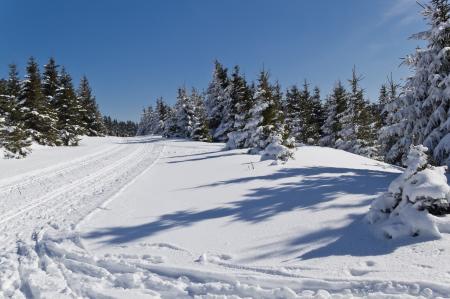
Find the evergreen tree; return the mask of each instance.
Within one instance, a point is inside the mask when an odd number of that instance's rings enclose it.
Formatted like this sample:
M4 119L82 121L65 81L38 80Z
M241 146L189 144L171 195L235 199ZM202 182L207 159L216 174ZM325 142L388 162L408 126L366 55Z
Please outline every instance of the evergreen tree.
M292 153L285 147L294 145L285 139L284 124L282 118L280 96L279 87L272 86L269 82L269 77L267 72L261 71L258 81L258 85L254 97L254 104L250 111L251 116L245 128L249 131L249 145L254 148L250 151L256 153L260 152L265 157L286 160L292 157Z
M158 127L156 131L156 134L160 134L162 135L164 131L165 125L167 121L170 108L164 101L162 97L161 97L157 99L156 104L156 112L158 119Z
M341 129L339 133L339 138L336 143L337 148L345 150L354 153L371 157L375 157L377 153L375 145L374 127L373 126L374 122L369 112L368 103L364 98L364 91L360 87L359 82L363 79L357 75L355 68L354 67L352 74L352 79L349 80L351 88L351 90L348 96L348 104L346 110L338 116L341 125Z
M388 156L399 137L399 132L392 130L398 121L400 121L399 116L400 118L398 103L397 99L398 95L397 88L398 90L398 85L394 81L391 74L387 85L383 85L380 91L379 104L380 126L378 136L378 141L380 156L384 158L385 161L394 163L398 161L398 157L394 157Z
M303 136L303 140L310 144L317 144L320 138L321 127L323 123L323 114L321 101L320 96L320 89L315 86L313 95L309 95L309 92L306 93L305 98L305 106L304 111L307 113L304 113L303 117L305 120ZM305 90L307 90L307 84L305 81Z
M58 143L58 135L55 127L57 119L51 108L48 104L45 97L42 92L41 85L41 78L38 66L34 58L30 58L27 67L27 74L25 79L22 83L20 95L20 103L23 114L23 119L26 127L34 140L41 144L48 145L54 145Z
M228 134L228 138L227 147L232 149L237 148L245 148L249 137L247 130L245 128L247 122L250 116L249 112L252 106L252 92L247 83L244 77L240 74L239 67L235 66L229 86L229 97L232 99L230 113L233 117L233 123L231 131Z
M294 138L297 142L301 142L302 138L302 130L303 126L301 108L301 96L300 91L296 85L291 86L286 92L285 106L284 111L285 109L285 121L287 130L290 137Z
M211 137L209 133L209 129L208 127L205 107L203 98L201 94L197 92L197 90L193 87L192 92L190 97L194 108L193 121L193 125L191 135L192 140L200 141L209 142L211 141Z
M187 93L185 87L179 88L178 92L177 101L175 105L176 115L176 124L177 128L176 133L177 131L176 137L190 138L193 129L194 121L194 108L193 103Z
M19 99L21 88L20 81L17 70L16 65L13 64L9 66L9 76L8 80L4 80L0 86L0 116L1 120L0 129L0 147L4 148L6 157L20 158L26 156L30 151L29 147L31 143L31 140L28 133L25 128L22 111L20 108Z
M55 104L58 114L58 121L57 126L62 143L67 146L71 146L78 145L79 140L79 135L83 133L83 129L80 125L81 119L82 108L78 100L73 87L71 76L63 68L59 77L59 87L56 94L55 100Z
M394 116L395 123L384 128L385 134L391 136L398 136L396 141L386 154L386 161L400 164L406 160L407 154L411 145L424 144L429 150L437 164L449 163L450 139L449 131L450 127L449 114L449 103L450 85L448 77L450 70L450 61L448 57L448 48L450 44L450 30L448 26L450 6L446 0L431 0L430 4L424 5L423 13L428 22L430 27L427 31L414 35L413 37L427 42L426 48L419 49L412 55L407 56L405 62L415 73L406 81L401 94L393 103L397 111Z
M164 123L164 125L163 136L167 138L174 137L179 137L178 128L177 112L176 109L169 106L167 110L166 119Z
M322 136L319 141L319 144L323 146L336 147L336 142L339 138L339 133L342 128L341 123L339 120L339 116L342 115L347 108L348 96L347 92L344 87L340 81L338 81L335 86L331 95L328 96L326 102L324 106L324 113L325 119L323 124L321 128Z
M228 119L229 115L227 101L229 100L228 91L229 80L226 67L225 69L216 59L213 75L213 78L208 87L206 94L206 100L205 105L208 118L208 122L215 141L226 141L229 130L227 122L222 122L223 119Z
M103 136L105 130L101 114L97 105L96 100L92 93L92 90L89 84L87 77L83 76L80 83L77 93L78 101L82 108L80 111L81 115L80 116L81 125L83 126L83 130L86 135L91 136Z
M58 117L55 104L55 99L58 88L59 90L58 73L58 66L53 58L50 58L48 63L44 67L42 82L42 93L45 99L45 104L53 121L51 128L51 134L55 141L55 145L60 145L61 141L58 134L57 125Z

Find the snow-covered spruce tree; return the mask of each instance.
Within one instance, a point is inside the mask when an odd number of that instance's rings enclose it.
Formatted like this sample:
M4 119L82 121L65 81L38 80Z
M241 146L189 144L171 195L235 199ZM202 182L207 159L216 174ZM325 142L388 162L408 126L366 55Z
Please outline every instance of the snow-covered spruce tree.
M338 116L341 128L338 134L338 139L336 142L336 147L343 150L370 157L375 157L377 153L373 131L374 131L372 126L374 122L369 112L367 101L364 98L364 93L359 84L361 77L356 74L356 71L354 67L352 74L352 79L349 80L351 86L351 90L348 95L348 100L346 110L340 114Z
M152 121L154 117L154 114L152 106L147 107L149 108L144 108L138 126L137 132L136 136L143 136L152 134Z
M289 147L293 147L292 141L284 139L285 135L284 131L285 127L283 123L280 100L276 90L269 82L269 77L267 72L262 70L258 79L258 84L254 96L253 106L250 110L250 118L245 129L249 131L249 144L252 148L249 153L260 153L263 159L267 158L272 159L287 160L293 156L293 154Z
M157 115L158 121L158 125L156 130L155 133L156 134L162 135L164 131L165 126L165 122L167 121L170 108L164 101L162 97L161 97L156 100L156 106L155 111Z
M383 157L386 162L394 163L398 161L398 156L393 157L389 155L394 145L400 137L401 132L397 131L397 123L401 121L401 113L399 113L398 89L399 85L395 83L391 76L388 80L388 85L383 85L380 91L379 103L380 117L380 128L378 134L378 139L379 153L380 157Z
M390 184L388 191L373 202L367 217L370 223L377 225L380 231L388 238L395 238L405 236L414 236L423 235L440 236L439 228L444 221L433 215L439 216L450 213L450 188L447 183L447 179L445 175L446 170L446 166L440 167L430 166L426 152L428 149L421 145L416 146L412 146L405 162L407 167L403 174L402 174ZM448 228L448 219L446 225Z
M336 147L343 150L355 153L359 146L357 142L357 137L358 121L359 113L362 108L363 102L363 92L359 85L361 78L356 75L355 69L353 69L352 79L348 81L350 81L351 86L351 90L348 94L348 100L346 110L339 114L338 117L340 124L340 130L338 134L338 139L336 142Z
M194 112L194 108L193 103L191 99L188 95L185 87L178 89L177 101L175 105L176 116L176 120L177 132L176 137L190 138L193 128Z
M301 110L301 96L300 91L296 85L292 85L286 92L284 112L285 112L285 120L286 128L290 137L294 138L296 142L301 142L303 138L302 139L303 127L304 127Z
M423 137L419 138L419 143L423 140L423 144L428 147L433 154L434 162L440 165L446 164L450 166L450 6L447 0L432 0L430 4L425 7L424 14L428 19L431 28L427 32L416 35L416 37L427 40L428 44L426 48L421 55L423 66L417 61L417 67L427 67L429 85L427 93L422 105L423 113L429 117L424 128ZM424 65L428 59L429 65Z
M57 91L59 87L58 66L53 58L50 58L48 62L44 67L44 70L42 78L42 93L45 99L45 104L48 108L49 113L54 122L52 125L52 135L55 136L55 145L61 145L62 141L60 140L56 124L58 120L58 116L55 104L55 99Z
M327 98L323 109L324 111L324 116L325 120L321 128L322 135L318 143L322 146L332 147L336 147L336 142L338 139L339 133L341 130L341 124L338 117L347 109L348 96L347 92L344 87L340 81L338 81L335 86L331 94Z
M227 135L229 132L228 123L221 121L224 119L228 119L228 111L229 105L227 105L227 101L229 100L228 91L229 80L226 68L216 60L212 80L209 84L206 94L206 101L205 103L208 121L214 141L227 142Z
M320 96L320 89L315 86L313 94L306 98L306 110L308 114L303 115L306 121L303 135L304 135L303 139L308 144L317 144L320 138L321 132L321 127L323 124L323 113L321 101Z
M31 139L24 125L22 111L19 104L19 99L21 87L16 66L13 64L9 66L9 79L2 81L0 93L0 116L1 120L0 129L0 147L2 147L6 158L20 158L26 156L30 151L29 147L31 143Z
M386 161L399 164L405 161L410 145L423 144L427 146L437 164L447 163L450 151L449 134L450 122L447 121L449 113L449 106L448 102L450 81L448 76L450 71L449 50L450 42L449 5L447 0L433 0L424 6L423 14L428 21L430 29L412 36L414 38L426 41L426 48L418 49L414 54L407 56L404 62L413 70L414 75L408 78L403 87L401 95L393 103L393 109L397 110L393 117L394 123L384 129L384 134L398 138L386 154Z
M84 133L89 136L104 136L105 130L101 114L100 112L88 80L86 76L83 76L80 81L79 87L77 91L77 95L78 101L82 106L81 115L81 124L84 128Z
M173 107L168 106L167 109L166 113L166 118L164 122L163 136L167 138L175 137L179 137L178 126L177 127L178 122L177 117L177 112L175 108Z
M58 119L57 128L59 131L59 135L63 145L70 146L78 145L79 139L80 141L79 135L83 133L83 129L80 125L81 112L82 108L77 98L72 82L71 76L63 68L59 76L59 87L56 94L55 100L55 104L58 114Z
M210 135L207 120L206 113L203 96L193 87L190 98L192 102L193 108L194 106L194 111L192 123L191 139L197 141L210 142L212 139Z
M26 127L35 141L44 145L55 145L58 141L58 136L56 128L56 115L48 103L41 89L41 78L38 65L32 56L29 60L27 67L27 74L22 83L20 94L20 103L23 114L23 119Z
M250 116L249 112L252 107L252 101L253 94L244 77L239 72L239 67L236 66L232 75L229 88L229 95L232 100L231 110L231 114L234 118L234 122L232 130L228 135L227 148L231 149L240 148L244 148L248 146L248 142L249 136L248 132L245 128L247 122Z

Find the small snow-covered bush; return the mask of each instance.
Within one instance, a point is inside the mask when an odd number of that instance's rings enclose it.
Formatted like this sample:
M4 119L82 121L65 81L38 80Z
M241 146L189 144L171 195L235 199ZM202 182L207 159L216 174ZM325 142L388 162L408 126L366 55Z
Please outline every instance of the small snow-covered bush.
M405 171L389 185L388 191L374 201L367 216L368 221L373 224L377 225L381 232L388 238L395 238L408 235L415 236L421 235L436 236L440 236L440 229L444 222L438 217L450 213L449 203L450 197L450 189L445 175L446 167L434 167L428 164L427 148L421 145L416 146L412 146L408 155L406 163L407 167Z
M288 139L284 141L280 135L276 134L271 136L267 139L268 143L263 149L258 152L261 156L261 160L269 160L267 159L279 160L285 162L294 157L294 150L293 152L294 143L293 139ZM252 150L249 151L252 153ZM253 151L254 153L254 148Z

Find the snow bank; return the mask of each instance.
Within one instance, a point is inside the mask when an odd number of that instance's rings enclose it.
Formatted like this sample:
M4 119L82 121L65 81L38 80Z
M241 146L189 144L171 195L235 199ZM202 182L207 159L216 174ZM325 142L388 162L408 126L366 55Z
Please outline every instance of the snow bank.
M388 238L397 238L405 236L419 236L440 237L442 231L448 231L447 225L450 225L450 221L444 218L438 217L449 213L450 188L445 175L446 167L433 167L428 164L427 148L421 145L417 146L412 146L406 162L408 166L406 170L396 179L389 186L388 191L373 202L367 218L370 223L375 224L384 235Z

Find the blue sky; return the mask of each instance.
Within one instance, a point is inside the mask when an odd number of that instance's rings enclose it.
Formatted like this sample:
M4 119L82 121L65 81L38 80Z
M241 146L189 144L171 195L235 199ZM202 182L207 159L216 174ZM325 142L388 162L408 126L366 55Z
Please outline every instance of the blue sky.
M414 0L234 0L227 1L205 0L78 0L69 1L47 0L38 1L2 0L0 4L0 75L6 76L8 63L17 63L22 71L29 56L34 55L43 66L51 55L69 70L76 82L85 73L91 82L102 112L121 119L137 120L143 107L153 103L157 96L162 96L169 102L174 103L177 87L184 85L205 89L211 76L213 61L217 58L229 68L238 63L248 79L253 80L263 66L270 71L273 80L278 80L284 88L307 79L313 84L321 87L323 95L329 92L337 79L345 80L350 76L353 65L364 75L363 86L372 100L376 98L380 85L391 71L397 80L408 75L407 67L399 67L402 57L413 51L420 42L408 39L411 34L426 28L419 12L420 8Z

